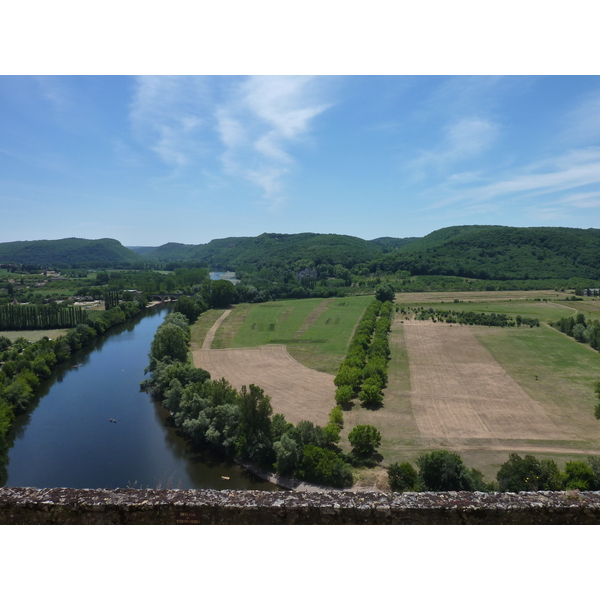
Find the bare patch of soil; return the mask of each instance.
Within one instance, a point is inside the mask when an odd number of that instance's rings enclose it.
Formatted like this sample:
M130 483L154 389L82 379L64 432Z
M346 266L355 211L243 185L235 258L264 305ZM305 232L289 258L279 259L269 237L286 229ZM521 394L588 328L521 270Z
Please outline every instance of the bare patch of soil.
M274 413L282 413L288 421L296 424L302 420L308 420L317 425L327 425L329 413L335 405L335 387L333 383L334 376L310 369L302 365L292 358L283 345L270 345L257 348L249 348L210 350L205 348L193 352L194 365L208 371L213 379L225 378L238 390L244 385L254 384L264 389L270 397Z
M500 445L501 440L570 440L573 436L557 427L538 402L534 401L508 374L475 337L471 327L451 327L445 324L422 321L406 321L404 325L405 339L410 361L411 400L416 421L424 443L433 445L441 443L455 445L480 439L488 446Z

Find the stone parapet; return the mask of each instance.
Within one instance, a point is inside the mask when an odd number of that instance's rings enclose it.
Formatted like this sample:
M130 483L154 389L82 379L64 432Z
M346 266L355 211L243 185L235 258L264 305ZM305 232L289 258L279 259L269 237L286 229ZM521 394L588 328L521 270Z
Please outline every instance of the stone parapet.
M404 524L410 525L505 524L600 524L600 492L538 492L506 493L452 492L392 493L335 491L317 492L277 491L273 492L255 491L99 489L95 490L60 488L43 489L29 488L0 488L0 525L19 524L129 524L133 525L220 524L244 525L249 524L345 524L349 525Z

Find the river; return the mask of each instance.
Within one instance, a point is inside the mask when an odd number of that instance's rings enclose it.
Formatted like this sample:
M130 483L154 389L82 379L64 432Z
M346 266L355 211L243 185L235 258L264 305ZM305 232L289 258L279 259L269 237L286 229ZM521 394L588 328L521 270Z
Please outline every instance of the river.
M14 441L8 455L7 479L0 484L13 487L21 486L32 487L114 488L251 489L274 490L276 485L261 480L229 461L195 452L168 422L169 414L147 394L140 392L140 382L145 378L144 370L148 363L148 354L154 334L170 308L160 304L104 335L91 346L74 355L69 363L60 367L40 390L29 411L16 419L14 430Z

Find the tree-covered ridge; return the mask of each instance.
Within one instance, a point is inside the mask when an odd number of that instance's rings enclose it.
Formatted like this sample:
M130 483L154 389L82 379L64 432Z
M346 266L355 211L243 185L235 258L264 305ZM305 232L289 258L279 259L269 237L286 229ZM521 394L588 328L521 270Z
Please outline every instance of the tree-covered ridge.
M600 277L600 229L577 229L552 227L524 228L493 226L469 226L450 228L434 232L418 241L382 258L380 269L387 272L405 270L414 275L446 275L484 279L540 279L577 277L596 279Z
M93 240L74 238L54 240L22 241L0 243L0 263L14 263L39 265L43 267L52 266L57 264L94 263L109 265L124 262L134 262L140 260L140 256L131 250L123 246L119 241L108 238Z
M192 246L177 244L168 244L145 256L149 260L193 260L199 262L206 262L211 268L236 270L243 266L251 266L258 269L265 267L276 267L302 260L318 264L340 264L348 268L359 263L369 262L384 252L381 245L354 237L334 234L317 234L311 233L289 234L265 233L255 237L228 238L213 240L207 244Z

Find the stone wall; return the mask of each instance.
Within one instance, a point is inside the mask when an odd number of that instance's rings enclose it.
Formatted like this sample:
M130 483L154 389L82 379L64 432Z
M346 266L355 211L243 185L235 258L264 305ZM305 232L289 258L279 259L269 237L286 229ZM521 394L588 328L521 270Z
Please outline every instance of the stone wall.
M460 492L387 494L374 492L223 491L209 490L139 490L131 489L101 490L14 488L0 488L0 525L15 524L261 524L581 524L600 524L600 492L557 492L501 493Z

